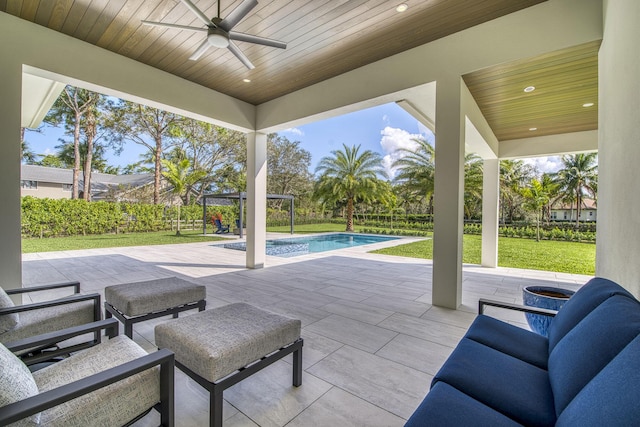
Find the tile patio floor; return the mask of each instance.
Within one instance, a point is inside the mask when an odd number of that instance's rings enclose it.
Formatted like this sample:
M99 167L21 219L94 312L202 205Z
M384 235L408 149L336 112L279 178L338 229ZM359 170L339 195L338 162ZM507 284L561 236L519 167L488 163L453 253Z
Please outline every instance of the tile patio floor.
M298 388L291 387L291 355L225 391L224 426L402 426L427 392L432 378L474 319L478 300L482 297L521 303L521 287L533 284L576 289L588 280L587 276L513 269L491 269L465 264L463 271L463 304L457 311L431 306L432 262L424 260L369 254L372 249L404 243L415 239L402 240L291 258L267 257L267 269L245 270L244 252L224 249L211 243L104 249L23 255L23 281L25 286L68 280L81 280L83 292L101 292L108 285L175 276L207 287L207 309L240 301L302 320L304 344L303 355L303 385ZM178 370L176 380L176 425L183 427L208 426L208 394ZM164 318L137 324L134 328L134 340L149 351L155 351L153 327ZM498 312L488 313L526 327L523 314ZM159 417L153 412L135 425L143 426L158 425Z

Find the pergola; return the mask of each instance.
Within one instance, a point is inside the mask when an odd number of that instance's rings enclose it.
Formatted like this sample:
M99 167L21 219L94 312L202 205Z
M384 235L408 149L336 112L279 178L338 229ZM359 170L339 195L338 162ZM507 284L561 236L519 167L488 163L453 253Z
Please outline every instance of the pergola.
M247 192L241 192L238 193L210 194L202 195L203 215L203 234L206 234L206 217L207 199L230 199L239 201L239 237L243 238L243 218L244 202L247 198ZM266 199L279 199L290 200L290 231L292 235L294 232L294 195L287 195L267 194Z

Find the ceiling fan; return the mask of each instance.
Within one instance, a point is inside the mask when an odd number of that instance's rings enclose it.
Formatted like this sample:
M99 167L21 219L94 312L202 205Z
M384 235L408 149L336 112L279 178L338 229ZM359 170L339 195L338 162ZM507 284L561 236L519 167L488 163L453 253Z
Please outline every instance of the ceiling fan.
M180 25L167 23L148 21L143 20L142 23L146 25L166 27L197 32L207 32L207 37L204 41L189 58L191 60L198 60L210 47L223 48L227 48L249 69L256 68L232 40L241 41L284 49L286 49L286 43L270 39L238 32L232 31L233 27L237 24L258 4L258 0L245 0L224 19L220 19L220 0L217 1L218 8L218 12L216 17L210 19L189 0L179 0L186 6L206 25L206 28Z

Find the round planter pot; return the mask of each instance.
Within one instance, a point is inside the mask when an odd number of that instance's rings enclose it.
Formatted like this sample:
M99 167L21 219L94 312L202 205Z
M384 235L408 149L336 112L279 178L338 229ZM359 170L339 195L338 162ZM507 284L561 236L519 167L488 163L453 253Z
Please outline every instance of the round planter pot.
M530 286L523 289L523 301L525 306L530 306L540 308L555 310L559 310L575 292L567 289L551 287L539 286ZM535 332L546 337L548 336L548 329L553 318L549 316L525 313L527 321L531 329Z

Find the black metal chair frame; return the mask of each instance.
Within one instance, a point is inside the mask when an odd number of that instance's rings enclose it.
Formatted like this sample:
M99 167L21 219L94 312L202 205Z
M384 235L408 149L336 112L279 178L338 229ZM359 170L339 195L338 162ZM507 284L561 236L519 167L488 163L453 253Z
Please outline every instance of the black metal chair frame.
M481 298L479 301L478 310L478 314L484 314L485 307L488 306L518 311L526 313L537 314L551 317L555 317L559 311L522 305L486 299Z
M206 307L206 301L205 299L171 308L157 312L150 313L143 315L131 317L127 316L106 300L104 304L106 318L110 318L113 316L123 323L126 337L132 338L133 334L133 325L140 322L164 316L171 315L175 318L178 318L180 312L197 308L200 311L204 311Z
M302 355L303 339L300 338L292 343L227 376L216 382L210 382L176 360L175 362L176 366L210 393L210 427L222 427L223 421L223 391L262 369L283 358L293 352L293 386L297 387L302 384Z
M175 415L174 408L174 355L170 350L163 349L158 351L118 366L51 390L39 394L15 403L0 407L0 425L5 425L35 414L96 390L156 366L160 365L160 403L153 408L160 412L162 427L173 427ZM107 336L112 338L118 335L119 323L114 319L109 319L13 342L6 345L10 351L17 351L35 346L51 346L57 342L88 333L100 333L104 329ZM147 411L134 419L129 424L136 421L149 412Z
M218 229L214 231L214 234L230 233L230 225L225 225L218 219L214 219L214 224L217 228Z
M5 290L8 295L18 295L33 292L72 287L74 288L74 294L69 296L54 300L36 303L17 305L13 307L0 308L0 315L4 315L70 304L85 301L93 301L93 320L98 322L101 318L101 295L98 293L84 294L80 294L80 283L76 281L59 283ZM60 348L50 349L46 347L39 346L28 353L20 356L23 361L33 363L43 359L48 359L90 347L101 342L101 336L100 331L95 331L93 340L71 346ZM48 349L46 354L41 354L41 350Z

